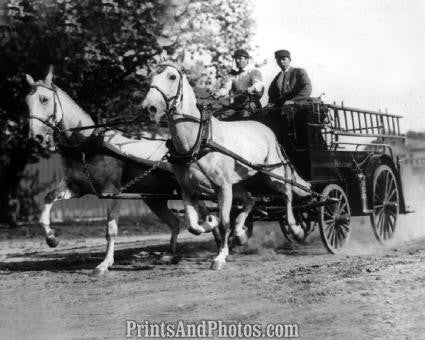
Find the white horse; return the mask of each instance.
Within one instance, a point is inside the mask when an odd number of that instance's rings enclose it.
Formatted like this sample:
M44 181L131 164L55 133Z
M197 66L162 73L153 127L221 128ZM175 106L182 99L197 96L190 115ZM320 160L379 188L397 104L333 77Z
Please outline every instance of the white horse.
M35 82L28 74L26 78L32 90L26 99L30 114L30 135L46 147L52 144L52 135L56 133L53 143L61 144L63 149L62 158L64 170L64 177L58 187L46 195L40 221L45 231L47 244L52 247L57 246L58 242L53 231L50 227L50 212L55 201L91 194L115 194L121 191L122 186L149 169L152 164L160 164L159 168L126 189L126 193L138 193L171 194L179 188L168 163L159 163L167 151L164 141L144 139L135 141L124 137L116 131L107 131L100 143L96 142L96 137L93 129L74 131L68 130L77 127L92 126L94 123L90 116L79 107L67 94L52 83L52 68L44 80ZM119 200L112 199L107 201L107 226L106 230L107 248L105 259L95 269L95 274L104 274L114 262L114 243L118 232ZM172 254L175 254L177 238L180 227L180 221L167 207L167 199L163 198L144 199L149 208L170 227L172 233L170 242ZM144 163L139 162L144 159Z
M271 172L288 180L292 179L309 189L311 185L306 182L296 173L291 171L288 161L284 159L274 133L266 126L258 122L250 121L222 122L212 117L205 119L197 108L195 95L181 67L173 63L162 63L153 76L150 89L142 105L149 113L151 119L158 122L164 115L168 116L174 154L178 157L186 157L185 164L173 164L173 170L182 189L186 222L190 228L204 233L206 228L198 223L197 207L199 194L213 192L218 196L219 208L219 223L222 242L219 253L212 263L212 269L222 269L228 254L228 241L230 233L230 214L233 193L239 195L243 201L244 209L236 219L234 229L235 235L245 239L243 226L248 215L254 205L254 200L239 183L257 173L257 171L229 156L215 150L209 152L199 149L201 137L206 136L216 144L224 147L238 156L254 164L275 165ZM266 176L266 183L270 188L279 192L285 197L287 210L287 223L294 235L301 238L305 235L302 228L296 224L292 208L292 190L301 196L309 196L307 192L294 186L289 182ZM201 157L195 157L199 152Z

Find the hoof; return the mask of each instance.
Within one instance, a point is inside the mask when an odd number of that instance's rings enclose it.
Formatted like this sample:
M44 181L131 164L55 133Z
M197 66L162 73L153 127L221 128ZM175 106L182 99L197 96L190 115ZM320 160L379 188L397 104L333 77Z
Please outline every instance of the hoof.
M164 255L160 257L158 261L158 264L166 265L175 264L177 263L175 259L175 256L169 255Z
M243 245L247 243L248 241L248 236L245 230L242 230L244 231L240 234L236 235L236 240L237 238L238 245Z
M306 235L304 231L300 225L294 225L290 227L293 235L295 239L299 241L299 242L304 240Z
M219 223L219 219L214 215L208 215L206 218L206 223L209 225L210 231L215 228L218 227Z
M51 248L56 248L59 243L59 242L56 238L56 237L52 236L54 237L47 237L46 240L47 245Z
M224 268L225 262L226 261L218 260L214 260L211 265L210 268L213 270L222 270Z
M202 233L198 230L192 228L188 228L188 231L193 234L197 236L201 234Z
M102 276L108 272L108 268L102 267L97 267L93 270L92 275L93 276Z
M178 264L181 260L181 256L175 255L171 257L171 261L170 264L174 265Z

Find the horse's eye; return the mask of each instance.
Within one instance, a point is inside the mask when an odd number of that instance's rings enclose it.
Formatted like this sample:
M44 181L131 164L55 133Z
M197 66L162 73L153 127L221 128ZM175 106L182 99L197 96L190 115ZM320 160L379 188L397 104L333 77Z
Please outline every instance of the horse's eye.
M48 98L45 96L40 96L39 98L40 102L42 105L46 105L48 102Z
M157 74L161 74L165 69L166 68L162 66L158 66L160 67L157 67L156 72Z
M177 78L175 74L171 74L169 77L170 80L176 80L176 78Z

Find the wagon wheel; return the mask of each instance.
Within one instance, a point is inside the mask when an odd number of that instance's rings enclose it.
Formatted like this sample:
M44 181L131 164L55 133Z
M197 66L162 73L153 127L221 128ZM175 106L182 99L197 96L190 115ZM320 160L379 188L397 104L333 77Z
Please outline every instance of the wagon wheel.
M328 251L334 254L340 252L349 239L351 230L350 224L351 212L350 206L346 195L343 189L339 185L333 184L329 184L323 189L322 196L337 199L339 202L326 205L320 208L320 215L319 222L321 239Z
M389 166L384 164L380 166L374 171L372 193L373 191L373 212L371 215L371 223L375 236L380 243L391 238L395 230L399 209L399 195L397 183L394 173Z

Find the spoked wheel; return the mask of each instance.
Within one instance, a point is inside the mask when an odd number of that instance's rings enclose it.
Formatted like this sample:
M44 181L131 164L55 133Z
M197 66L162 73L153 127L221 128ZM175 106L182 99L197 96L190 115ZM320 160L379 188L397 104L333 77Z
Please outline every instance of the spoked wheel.
M348 242L350 236L351 228L350 226L351 212L350 206L346 195L343 189L339 185L331 184L325 187L322 193L323 196L339 200L335 203L331 203L320 208L320 216L319 220L321 239L328 251L333 254L338 253L342 250L344 245Z
M371 215L371 223L375 236L379 242L383 242L391 238L395 230L399 209L399 195L397 183L395 176L390 167L384 164L379 166L374 172L373 181L373 212Z

